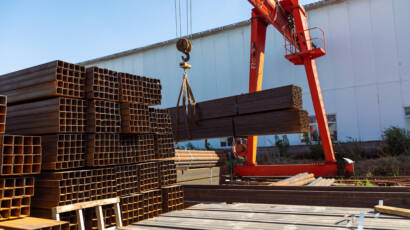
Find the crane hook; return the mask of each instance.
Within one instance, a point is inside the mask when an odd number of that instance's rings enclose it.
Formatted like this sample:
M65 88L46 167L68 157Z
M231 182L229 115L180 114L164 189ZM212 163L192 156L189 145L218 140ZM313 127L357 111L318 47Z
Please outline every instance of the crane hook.
M186 57L182 56L181 57L183 61L184 62L188 62L190 58L190 54L189 53L192 49L192 44L190 40L186 38L182 38L177 41L176 46L178 50L186 55Z

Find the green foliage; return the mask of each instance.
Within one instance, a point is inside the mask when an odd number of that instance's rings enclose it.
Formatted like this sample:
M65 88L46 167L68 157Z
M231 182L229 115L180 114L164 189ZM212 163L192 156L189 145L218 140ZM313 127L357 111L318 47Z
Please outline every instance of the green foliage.
M362 146L361 142L356 139L351 137L347 137L348 141L344 142L339 142L335 144L335 151L339 156L351 159L355 161L361 160L361 159L365 158L365 152Z
M367 178L365 182L362 182L360 181L355 184L357 186L365 186L366 187L375 186L375 185L371 183Z
M322 145L320 139L316 142L312 142L310 138L308 133L304 133L301 141L305 143L305 144L309 146L310 152L304 155L307 159L308 158L316 160L320 160L324 159L324 154Z
M303 135L301 141L306 144L311 144L311 139L310 141L309 133L303 133Z
M394 156L404 154L409 154L410 152L410 134L404 129L394 126L393 126L385 130L384 131L382 137L384 141L383 152L384 153L388 155L392 155Z
M310 151L309 158L316 160L323 160L324 158L324 154L323 147L321 143L321 141L316 142L318 143L313 143L309 144Z
M278 135L275 135L275 145L279 150L281 158L282 157L287 157L288 155L288 150L290 146L289 141L287 135L283 135L281 139Z

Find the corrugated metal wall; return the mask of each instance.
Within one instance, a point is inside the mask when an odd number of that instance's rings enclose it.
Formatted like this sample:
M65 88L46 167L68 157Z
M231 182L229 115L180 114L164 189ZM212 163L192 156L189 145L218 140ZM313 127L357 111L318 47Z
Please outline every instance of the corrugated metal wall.
M317 60L318 68L327 114L336 114L338 135L339 140L345 140L348 136L364 141L380 139L383 130L393 124L405 128L404 106L410 106L410 13L410 0L347 0L308 11L310 26L322 27L326 33L327 55ZM212 99L246 92L248 88L250 26L243 26L228 30L193 40L193 49L190 62L193 67L188 73L197 101ZM169 44L162 47L147 50L127 56L99 62L98 66L126 72L160 78L162 82L164 99L162 107L175 106L183 72L178 67L181 54L177 52L174 44ZM303 87L304 95L304 107L310 114L314 112L303 67L293 65L284 58L283 40L280 34L269 27L267 36L263 85L264 89L292 84ZM260 138L259 145L271 145L275 142L271 136ZM300 144L300 135L290 135L291 144ZM213 142L213 146L217 146L217 142Z

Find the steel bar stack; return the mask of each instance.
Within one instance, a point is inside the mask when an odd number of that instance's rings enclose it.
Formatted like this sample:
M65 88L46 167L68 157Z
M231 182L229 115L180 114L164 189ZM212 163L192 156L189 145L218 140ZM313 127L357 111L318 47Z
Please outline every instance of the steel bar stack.
M180 141L234 136L242 136L263 135L308 132L309 126L308 115L306 111L302 109L302 91L300 87L292 85L245 94L196 103L194 107L189 107L190 115L186 115L183 108L179 107L170 108L175 140Z
M30 175L40 174L41 164L41 137L37 136L25 136L4 134L6 126L7 96L0 96L0 221L20 218L29 216L30 214L31 199L34 194L34 177ZM4 225L6 222L2 222Z
M209 150L185 150L177 149L175 155L175 162L178 168L189 168L210 167L219 166L223 165L226 161L226 156L223 151L217 152L219 151Z
M4 133L5 131L6 122L7 104L7 97L2 95L0 95L0 133Z
M175 191L168 188L176 183L176 174L174 142L170 116L167 110L149 107L161 104L161 84L159 80L95 67L87 68L59 61L19 71L19 75L12 73L5 76L18 76L13 80L17 85L20 80L29 78L26 74L39 76L45 72L50 81L56 80L56 86L36 81L54 93L37 92L37 87L29 86L35 96L18 97L22 99L13 101L9 109L11 126L6 127L9 132L43 136L43 170L36 183L36 193L33 203L36 216L50 218L53 207L120 196L124 223L129 224L135 221L153 217L165 210L173 210L177 207L182 207L182 199L174 197ZM75 213L61 214L61 220L70 222L70 229L77 229ZM103 207L107 226L113 225L112 211L111 207ZM95 213L86 211L89 229L96 229ZM165 205L162 201L168 201L170 196L174 199ZM71 88L81 90L81 93L75 93ZM59 82L60 78L67 83ZM0 76L0 83L4 80Z
M13 104L18 103L45 98L58 97L83 98L85 92L84 77L85 68L81 66L61 61L54 61L22 70L0 76L0 94L7 95L9 104Z

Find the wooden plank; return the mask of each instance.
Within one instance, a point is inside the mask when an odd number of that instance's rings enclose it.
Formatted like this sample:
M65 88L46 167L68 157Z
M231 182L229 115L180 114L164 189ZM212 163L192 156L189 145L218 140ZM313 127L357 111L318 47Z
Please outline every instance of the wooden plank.
M410 209L400 208L396 207L386 206L385 206L378 205L374 206L375 211L382 213L401 216L407 217L410 217Z
M120 202L119 197L114 197L116 198L111 198L100 200L90 201L73 204L61 206L54 207L53 209L54 209L56 214L83 209L89 208L97 206L101 206L106 205L118 203Z
M54 229L68 230L69 226L68 222L54 220L46 219L31 217L25 217L25 218L7 221L0 222L0 228L2 229L15 230L32 230L43 229L47 228ZM60 228L56 227L60 226ZM56 228L51 228L54 227Z
M85 230L84 218L83 211L82 209L78 209L77 211L76 209L76 214L78 226L80 230Z

